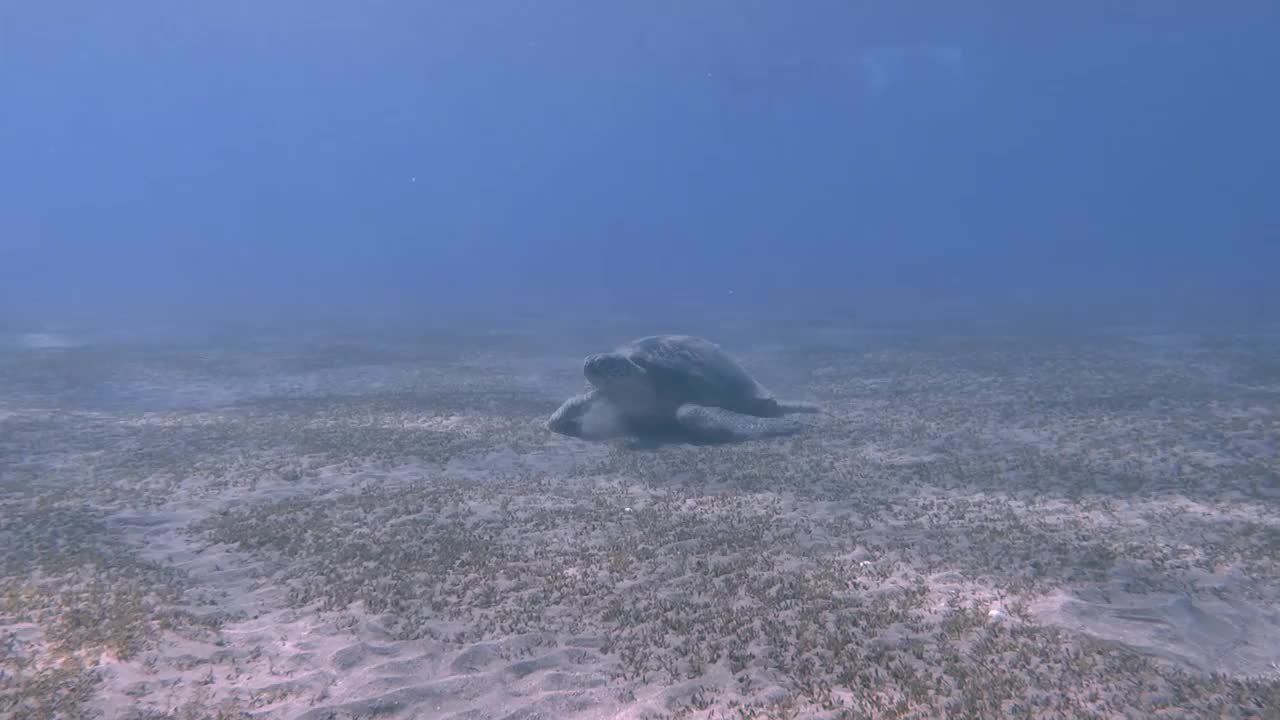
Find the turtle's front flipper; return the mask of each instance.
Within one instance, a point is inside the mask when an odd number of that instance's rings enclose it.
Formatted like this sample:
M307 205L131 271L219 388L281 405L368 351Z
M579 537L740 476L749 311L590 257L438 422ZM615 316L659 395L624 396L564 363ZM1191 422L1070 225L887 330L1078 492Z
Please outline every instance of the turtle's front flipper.
M586 393L575 396L564 402L547 422L547 427L552 431L560 434L589 440L610 438L620 435L623 430L619 414L613 404L593 390Z
M780 418L763 418L741 414L715 407L687 404L680 407L676 414L679 424L695 441L712 443L733 442L794 434L801 429L801 425L793 420Z

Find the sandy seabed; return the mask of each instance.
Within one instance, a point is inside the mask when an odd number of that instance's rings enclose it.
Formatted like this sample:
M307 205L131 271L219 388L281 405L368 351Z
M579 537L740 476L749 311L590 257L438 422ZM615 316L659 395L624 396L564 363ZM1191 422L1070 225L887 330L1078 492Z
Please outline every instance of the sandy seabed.
M542 424L563 398L581 389L580 359L650 329L437 331L376 336L222 337L216 341L86 340L46 333L13 338L0 352L0 716L7 718L201 719L514 718L1280 718L1280 333L1180 335L1133 328L1070 335L910 334L835 327L744 332L725 323L708 331L778 394L825 404L799 435L721 446L593 444L549 434Z

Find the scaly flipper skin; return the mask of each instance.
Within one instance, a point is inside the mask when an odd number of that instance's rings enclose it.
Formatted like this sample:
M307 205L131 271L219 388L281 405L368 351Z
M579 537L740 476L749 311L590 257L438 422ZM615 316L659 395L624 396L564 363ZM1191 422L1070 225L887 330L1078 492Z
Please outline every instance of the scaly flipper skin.
M799 431L801 427L798 423L780 418L765 418L737 413L719 408L686 403L677 410L676 417L679 424L694 440L707 443L733 442L790 435Z
M574 437L584 437L583 421L589 411L598 400L596 391L592 391L572 397L563 403L547 421L547 426L551 431L561 434Z
M603 440L629 435L631 430L624 414L619 411L615 404L595 390L591 390L585 393L574 396L565 401L547 421L548 429L559 434L586 440Z

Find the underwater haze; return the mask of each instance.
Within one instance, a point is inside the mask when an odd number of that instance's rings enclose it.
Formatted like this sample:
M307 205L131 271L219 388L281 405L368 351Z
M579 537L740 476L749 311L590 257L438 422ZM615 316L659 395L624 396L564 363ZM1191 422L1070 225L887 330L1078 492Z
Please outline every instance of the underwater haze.
M973 2L429 0L424 2L0 0L0 720L903 720L1280 718L1280 50L1280 2Z
M271 312L440 314L445 304L502 311L533 306L651 307L677 296L704 306L843 306L909 318L929 308L962 305L997 313L1036 307L1099 315L1274 314L1280 222L1274 173L1280 161L1280 91L1272 80L1280 10L1272 3L1038 3L1033 6L822 2L595 3L449 2L101 3L8 2L0 10L0 144L0 321L22 323L95 315L251 317Z

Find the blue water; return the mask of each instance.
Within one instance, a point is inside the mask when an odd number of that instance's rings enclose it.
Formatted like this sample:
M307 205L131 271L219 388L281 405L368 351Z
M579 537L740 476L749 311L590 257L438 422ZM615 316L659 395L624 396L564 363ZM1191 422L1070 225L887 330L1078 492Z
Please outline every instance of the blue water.
M794 307L797 315L836 307L909 316L961 305L992 313L1054 308L1097 319L1151 315L1274 318L1280 273L1280 204L1277 200L1280 5L1273 3L1033 3L1016 6L822 2L589 3L585 2L130 2L13 1L0 5L0 321L23 329L66 318L254 317L273 313L446 313L471 308L569 313L576 304Z

